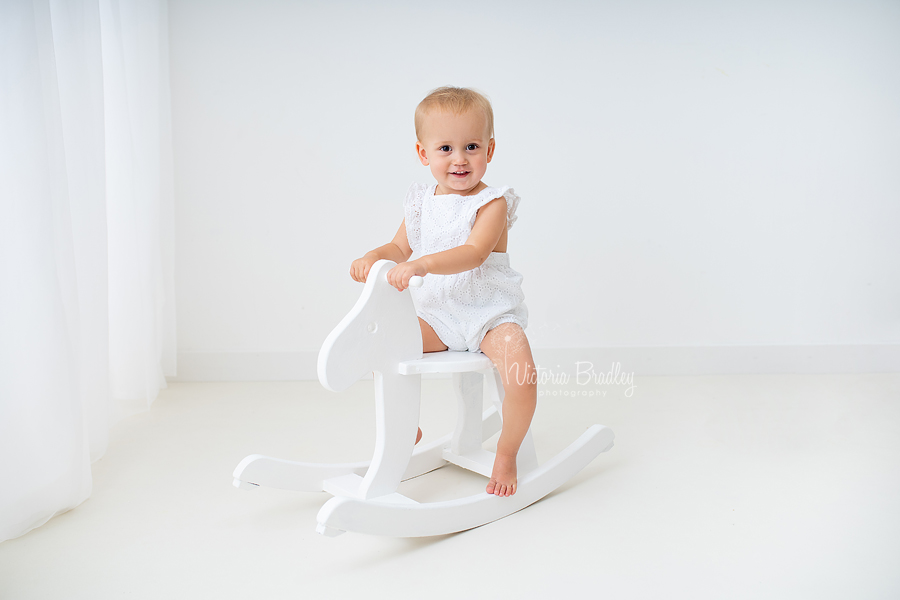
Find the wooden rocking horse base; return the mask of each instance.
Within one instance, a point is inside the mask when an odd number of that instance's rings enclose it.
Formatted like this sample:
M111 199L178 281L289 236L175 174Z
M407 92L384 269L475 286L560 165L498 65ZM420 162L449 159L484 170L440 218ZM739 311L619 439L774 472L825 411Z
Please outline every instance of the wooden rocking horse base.
M484 492L454 500L421 504L396 493L366 501L355 498L348 494L341 494L327 501L317 515L317 532L327 536L335 536L346 531L398 537L418 537L439 535L471 529L502 518L529 506L552 492L580 471L598 455L613 447L613 432L607 427L594 425L561 453L523 477L518 478L517 491L513 496L501 497Z
M430 472L450 463L490 477L495 455L482 447L484 441L501 429L503 389L500 375L485 354L464 352L436 352L423 357L421 333L409 290L399 293L387 283L385 273L396 264L382 259L373 265L359 301L326 339L318 357L318 375L323 386L335 392L345 389L368 372L374 372L376 395L376 440L373 460L354 463L322 464L295 462L252 454L240 462L234 473L234 486L248 491L263 486L300 491L325 491L334 495L319 511L317 532L330 537L347 531L401 537L417 537L447 534L477 527L519 511L552 492L613 445L613 431L595 424L559 454L539 467L530 430L524 438L517 456L517 491L513 496L501 497L485 492L449 501L420 503L396 492L401 481ZM422 373L452 373L459 410L455 431L429 444L416 445ZM482 411L485 392L493 406Z

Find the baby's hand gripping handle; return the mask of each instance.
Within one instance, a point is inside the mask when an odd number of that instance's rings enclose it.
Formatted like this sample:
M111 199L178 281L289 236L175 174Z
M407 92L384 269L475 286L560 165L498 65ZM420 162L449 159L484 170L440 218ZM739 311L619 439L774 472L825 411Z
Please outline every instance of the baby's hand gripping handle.
M409 287L417 287L415 288L421 287L424 283L424 279L422 276L412 275L408 283ZM387 270L384 275L384 280L387 281Z

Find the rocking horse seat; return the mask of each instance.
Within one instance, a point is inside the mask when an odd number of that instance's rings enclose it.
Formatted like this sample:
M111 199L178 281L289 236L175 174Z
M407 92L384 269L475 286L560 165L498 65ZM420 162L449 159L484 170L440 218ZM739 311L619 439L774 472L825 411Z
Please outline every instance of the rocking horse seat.
M455 351L446 351L427 353L420 359L401 361L399 365L399 373L405 375L444 373L457 373L475 371L491 370L494 366L490 359L482 353Z
M485 524L525 508L555 490L613 444L613 431L595 424L559 454L539 466L530 430L526 433L517 456L518 482L514 496L500 497L484 492L450 501L420 503L396 492L400 483L451 463L489 477L495 454L483 448L483 443L500 430L504 389L500 375L489 358L481 353L447 351L423 354L421 333L409 290L400 293L386 282L386 274L396 263L382 259L372 266L360 299L326 339L318 356L318 380L328 389L339 393L372 371L375 377L376 435L373 459L354 463L320 464L295 462L258 455L247 456L234 470L234 486L248 491L263 486L302 491L326 491L336 496L325 503L317 516L317 532L331 537L347 531L394 536L426 536L453 533ZM415 444L423 373L451 373L458 405L456 430L430 443ZM482 410L486 399L491 408Z

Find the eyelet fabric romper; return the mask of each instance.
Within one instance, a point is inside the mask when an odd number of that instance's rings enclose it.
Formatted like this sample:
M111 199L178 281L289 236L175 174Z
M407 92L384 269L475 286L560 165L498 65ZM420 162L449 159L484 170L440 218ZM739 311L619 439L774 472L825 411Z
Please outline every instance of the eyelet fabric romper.
M482 265L470 270L451 275L428 274L420 288L410 288L417 315L428 323L449 350L458 351L480 352L480 345L486 333L501 323L513 322L526 329L528 314L521 285L523 276L510 267L509 255L504 252L492 252ZM470 235L479 208L503 195L507 203L507 229L511 228L517 218L515 214L520 198L509 185L499 188L489 187L474 195L464 196L453 194L435 196L436 184L429 185L414 183L409 189L404 204L405 225L409 244L416 257L443 251L463 245Z

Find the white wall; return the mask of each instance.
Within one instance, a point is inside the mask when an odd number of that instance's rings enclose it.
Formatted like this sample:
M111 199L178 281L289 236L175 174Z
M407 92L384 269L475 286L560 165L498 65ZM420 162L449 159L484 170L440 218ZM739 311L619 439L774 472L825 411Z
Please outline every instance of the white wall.
M402 220L402 198L411 180L431 181L414 156L413 109L426 91L443 84L472 86L487 93L495 104L497 152L484 181L513 185L523 199L509 246L513 266L525 275L530 338L535 349L654 347L734 347L855 347L876 362L900 355L900 235L900 8L897 2L642 2L466 3L171 0L169 9L176 179L176 279L180 365L187 379L215 363L224 377L253 357L261 365L312 359L325 336L355 301L361 288L347 274L351 260L390 240Z

